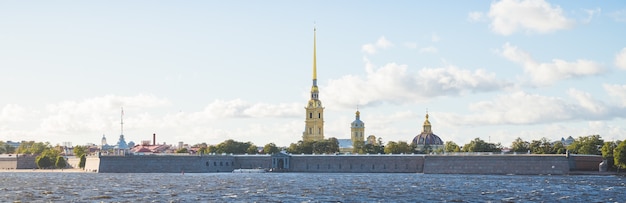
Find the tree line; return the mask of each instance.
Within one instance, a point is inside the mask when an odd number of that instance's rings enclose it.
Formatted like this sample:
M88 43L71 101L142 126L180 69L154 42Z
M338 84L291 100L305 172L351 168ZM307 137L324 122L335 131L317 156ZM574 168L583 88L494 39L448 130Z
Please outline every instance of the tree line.
M626 142L619 141L611 141L605 142L599 134L579 137L566 147L561 141L551 141L545 137L538 140L525 141L519 137L510 144L510 152L519 153L544 154L564 154L568 152L574 154L583 154L602 155L612 169L626 168ZM340 152L338 139L333 137L320 141L299 141L291 144L285 148L279 148L273 143L265 144L260 152L257 146L250 142L241 142L230 139L216 145L198 144L193 146L199 148L198 153L209 154L258 154L274 154L284 150L289 153L296 154L331 154ZM390 141L383 145L382 139L380 137L376 143L367 143L360 141L353 143L352 153L367 154L406 154L415 153L420 154L454 152L501 152L505 148L499 143L489 143L477 137L468 143L461 146L452 141L445 142L443 147L423 146L418 147L403 141ZM22 141L17 149L13 149L10 145L0 141L0 154L5 153L31 154L36 155L36 163L39 168L65 168L67 164L64 157L60 156L64 148L58 145L53 147L47 142ZM74 154L81 158L79 167L84 168L87 147L81 146L75 146L73 150ZM186 148L181 148L176 153L188 153Z

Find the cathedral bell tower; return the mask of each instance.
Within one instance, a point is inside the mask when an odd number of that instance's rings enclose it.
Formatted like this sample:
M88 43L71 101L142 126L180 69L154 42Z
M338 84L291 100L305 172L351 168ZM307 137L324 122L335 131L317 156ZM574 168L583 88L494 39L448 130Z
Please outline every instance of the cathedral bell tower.
M319 141L324 139L324 118L323 112L324 108L319 98L319 90L317 85L316 62L316 30L314 27L313 65L312 86L310 94L311 94L308 104L305 108L306 110L305 127L302 138L303 138L303 141Z

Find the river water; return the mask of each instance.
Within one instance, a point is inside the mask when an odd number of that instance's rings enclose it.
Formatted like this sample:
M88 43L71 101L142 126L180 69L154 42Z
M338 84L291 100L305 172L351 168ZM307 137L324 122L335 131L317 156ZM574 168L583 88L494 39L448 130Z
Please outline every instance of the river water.
M383 173L371 174L355 173L273 173L251 174L218 173L202 174L145 174L139 173L117 174L74 173L1 172L0 177L0 202L626 202L626 177L612 176L523 176L477 175L407 174L395 174Z

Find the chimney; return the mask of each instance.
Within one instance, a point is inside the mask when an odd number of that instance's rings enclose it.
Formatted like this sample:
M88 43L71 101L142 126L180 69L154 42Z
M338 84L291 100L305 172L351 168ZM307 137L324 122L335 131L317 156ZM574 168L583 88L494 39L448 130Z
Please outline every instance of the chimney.
M156 133L154 133L153 136L153 145L157 146L156 145Z

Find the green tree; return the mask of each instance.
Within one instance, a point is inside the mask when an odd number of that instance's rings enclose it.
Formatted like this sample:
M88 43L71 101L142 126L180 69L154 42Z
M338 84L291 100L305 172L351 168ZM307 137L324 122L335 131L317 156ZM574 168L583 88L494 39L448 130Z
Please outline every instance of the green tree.
M363 153L368 154L380 154L385 153L384 150L385 146L376 144L372 144L368 143L363 146Z
M395 154L408 153L412 153L413 151L413 149L407 142L403 141L395 142L390 140L384 148L384 153L389 154Z
M384 149L384 153L387 154L392 154L397 151L398 151L397 148L398 148L397 143L393 141L389 141L385 146Z
M339 144L336 138L331 137L331 138L323 140L317 141L303 141L301 140L296 143L292 143L287 149L287 152L294 154L310 154L314 153L319 154L325 153L330 154L339 152Z
M188 149L183 147L183 148L178 149L177 148L176 153L189 153Z
M251 154L255 154L259 153L258 151L258 147L255 145L252 144L247 148L246 153Z
M353 151L351 152L361 154L365 153L364 148L365 146L365 142L363 141L358 140L353 143Z
M451 141L446 141L444 145L444 151L447 152L460 152L460 147L455 142Z
M552 145L550 142L550 140L544 137L539 140L532 140L529 146L531 153L536 154L548 154L552 153Z
M518 137L512 142L511 147L511 151L515 152L524 153L528 152L530 148L530 143L521 139L522 138Z
M268 154L272 154L279 153L280 151L280 149L273 143L269 143L265 145L264 145L263 149L263 153Z
M463 150L463 151L468 152L500 152L501 148L500 144L488 143L483 140L479 138L475 138L474 140L470 141L470 143L464 145Z
M58 156L56 160L55 165L57 168L62 169L66 167L67 165L67 163L64 157L60 156Z
M208 145L205 152L208 154L213 153L217 153L217 146L213 145L210 145L209 147Z
M601 155L600 147L604 145L604 142L600 136L601 135L591 135L587 136L577 138L571 145L570 144L567 148L571 153L578 154L588 154Z
M46 143L41 142L29 141L24 141L20 143L20 145L16 151L16 153L21 154L35 154L35 155L43 153L46 149L52 148L49 142L44 142Z
M75 156L80 157L85 154L86 154L88 149L87 148L86 146L78 146L78 145L74 147L73 152Z
M552 147L552 154L564 154L566 153L566 149L562 142L560 141L558 141L554 143Z
M49 157L39 155L41 156L37 156L35 160L37 167L40 169L48 168L52 166L52 162Z
M80 160L78 165L79 167L79 168L83 169L85 168L86 160L86 155L84 154L80 156Z
M252 144L253 143L248 142L244 143L245 142L240 142L230 139L218 144L216 147L216 153L223 153L242 154L247 153L248 150Z
M621 168L626 168L626 140L622 141L618 144L618 146L613 150L614 163L618 168L618 173Z
M609 168L613 168L614 166L614 151L617 146L618 146L618 142L604 142L604 144L602 148L601 147L602 156L607 162L607 164Z

